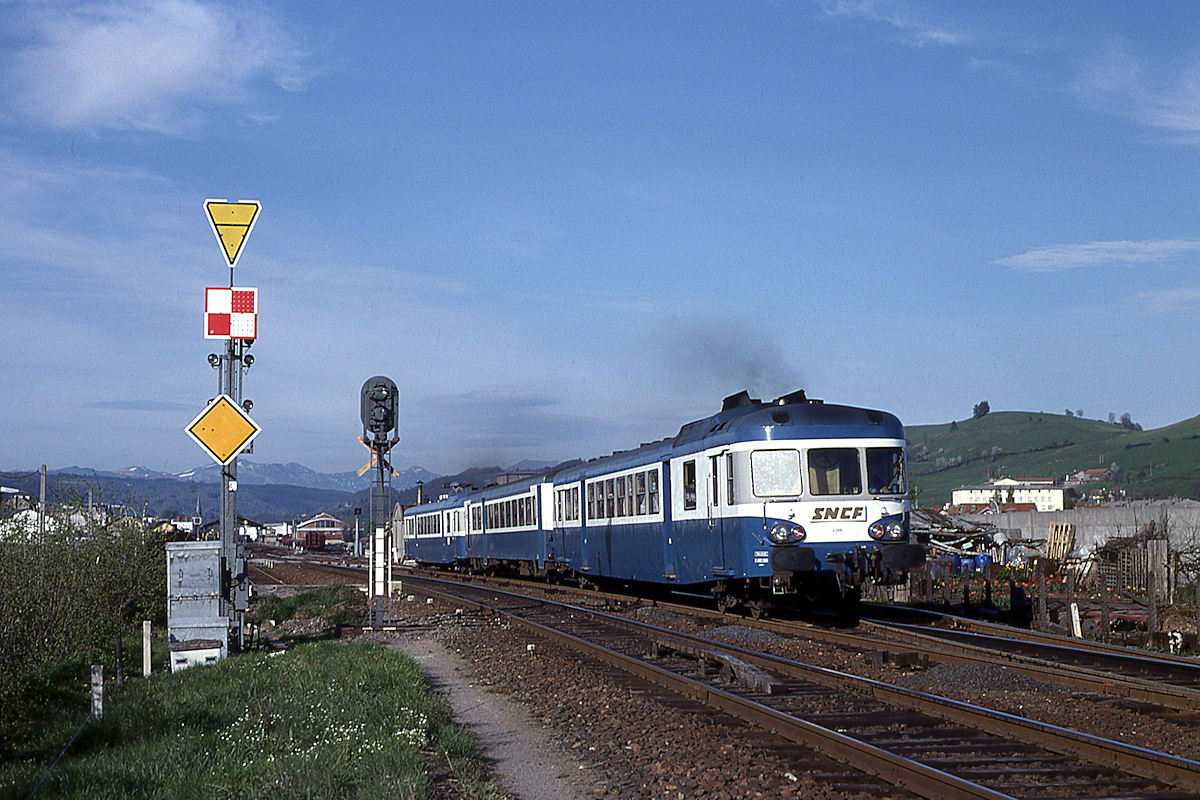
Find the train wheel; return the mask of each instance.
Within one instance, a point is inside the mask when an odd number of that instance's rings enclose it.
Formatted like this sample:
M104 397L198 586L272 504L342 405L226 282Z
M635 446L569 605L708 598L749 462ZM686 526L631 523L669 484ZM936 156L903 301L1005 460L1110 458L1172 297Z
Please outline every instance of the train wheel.
M722 613L731 613L739 604L736 598L728 594L723 593L716 596L716 603L718 611Z
M766 609L762 601L753 601L749 606L749 614L752 619L759 620L763 618L766 613Z

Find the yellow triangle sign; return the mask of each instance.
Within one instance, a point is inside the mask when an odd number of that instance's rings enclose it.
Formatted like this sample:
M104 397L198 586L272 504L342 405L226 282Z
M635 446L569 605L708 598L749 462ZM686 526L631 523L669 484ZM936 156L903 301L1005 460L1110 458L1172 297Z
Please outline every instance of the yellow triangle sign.
M233 268L236 264L243 246L253 227L261 207L259 202L245 200L232 202L222 199L207 199L205 205L212 228L221 246L229 267Z

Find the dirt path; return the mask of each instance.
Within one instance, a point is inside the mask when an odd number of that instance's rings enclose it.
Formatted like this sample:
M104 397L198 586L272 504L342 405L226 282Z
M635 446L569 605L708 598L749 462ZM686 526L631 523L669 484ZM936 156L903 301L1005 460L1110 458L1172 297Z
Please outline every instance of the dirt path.
M532 724L524 708L500 694L489 691L475 682L470 665L440 642L430 637L407 635L384 640L387 645L403 652L415 659L429 678L433 687L447 697L453 706L456 722L466 727L478 742L484 755L493 762L497 784L520 800L587 800L603 793L596 776L555 742L550 732Z

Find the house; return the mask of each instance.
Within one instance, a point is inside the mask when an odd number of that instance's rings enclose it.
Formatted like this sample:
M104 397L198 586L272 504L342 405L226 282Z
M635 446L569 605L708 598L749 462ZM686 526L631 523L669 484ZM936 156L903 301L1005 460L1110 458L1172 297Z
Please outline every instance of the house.
M327 513L322 513L298 524L296 528L296 541L305 541L305 535L310 532L324 534L325 541L345 541L345 534L346 526L341 520Z
M957 507L977 505L990 505L1033 504L1038 511L1059 511L1065 508L1065 489L1054 485L1054 481L1049 479L1016 479L1008 477L1003 477L981 485L960 488L952 491L952 504Z
M1078 485L1084 483L1099 482L1109 480L1112 476L1112 472L1111 468L1084 469L1067 475L1067 486Z

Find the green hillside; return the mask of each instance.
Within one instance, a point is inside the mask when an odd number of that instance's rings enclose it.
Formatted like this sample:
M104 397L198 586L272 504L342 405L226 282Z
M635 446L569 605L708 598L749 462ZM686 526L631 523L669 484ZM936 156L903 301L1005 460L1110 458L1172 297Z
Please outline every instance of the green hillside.
M940 505L951 500L951 491L962 486L979 484L995 477L1062 479L1066 474L1081 470L1118 465L1117 484L1136 497L1188 497L1200 499L1200 416L1154 430L1139 431L1100 421L1038 412L994 412L979 418L945 424L907 427L910 481L920 490L919 503L924 506Z

